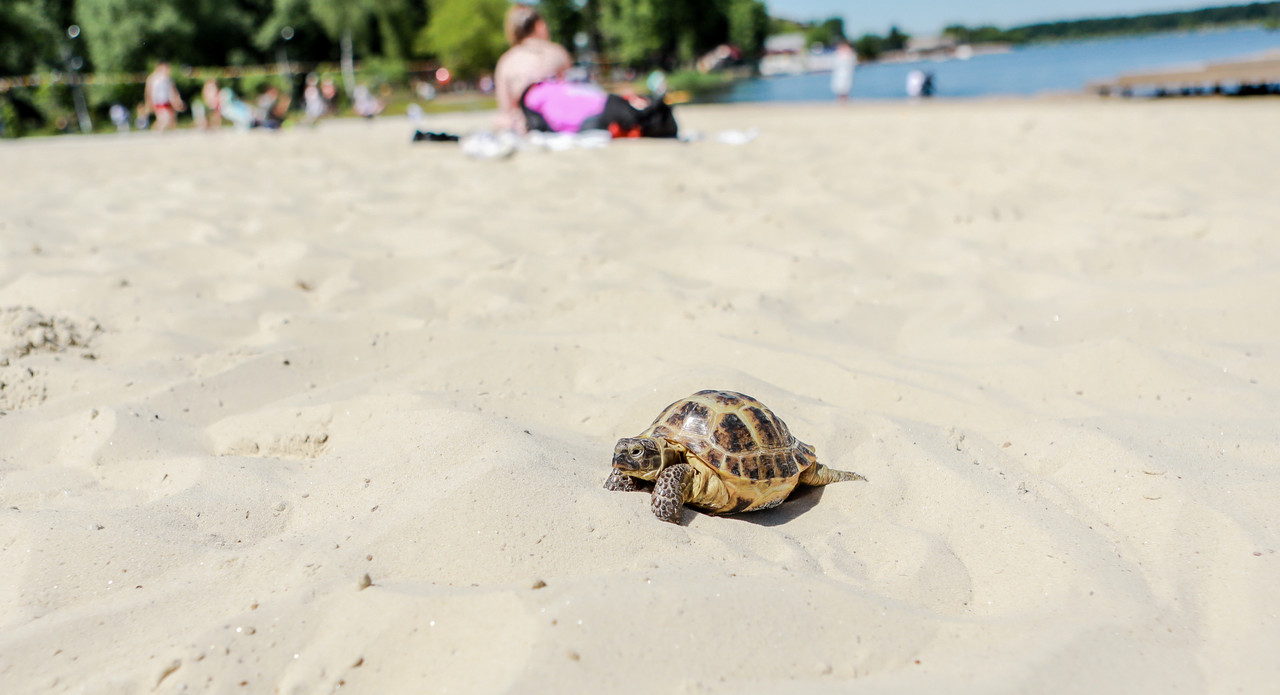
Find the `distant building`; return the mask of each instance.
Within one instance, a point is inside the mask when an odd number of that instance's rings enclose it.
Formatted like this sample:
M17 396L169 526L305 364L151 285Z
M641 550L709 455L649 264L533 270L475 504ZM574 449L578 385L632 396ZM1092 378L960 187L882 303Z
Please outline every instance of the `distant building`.
M805 52L807 48L806 37L801 33L791 33L775 35L767 37L764 43L764 50L766 55L773 54L796 54Z
M760 73L765 76L793 74L802 74L808 70L808 63L807 59L808 49L805 35L800 33L782 34L767 37L764 44L765 56L760 60L759 67Z

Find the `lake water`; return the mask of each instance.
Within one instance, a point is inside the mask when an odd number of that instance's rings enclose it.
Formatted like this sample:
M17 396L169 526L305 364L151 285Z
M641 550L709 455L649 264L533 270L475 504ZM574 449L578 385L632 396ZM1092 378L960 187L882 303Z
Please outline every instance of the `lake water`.
M1017 48L1008 53L976 56L968 60L927 61L889 64L868 64L857 67L852 99L904 99L906 75L914 68L932 72L938 97L973 97L1003 95L1031 95L1049 92L1080 92L1088 82L1109 79L1128 72L1178 67L1182 65L1244 57L1261 52L1280 49L1280 32L1258 27L1035 45ZM832 100L829 73L750 79L699 99L704 102L786 101Z

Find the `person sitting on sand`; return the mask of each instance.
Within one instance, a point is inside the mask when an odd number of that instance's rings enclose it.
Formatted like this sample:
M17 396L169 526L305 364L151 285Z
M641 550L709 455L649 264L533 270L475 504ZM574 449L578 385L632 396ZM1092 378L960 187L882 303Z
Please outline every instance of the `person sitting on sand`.
M282 126L286 118L291 99L288 95L283 95L277 86L268 86L258 97L256 104L254 127L265 128L275 130Z
M556 80L549 80L530 85L520 101L528 131L572 133L590 130L606 130L614 138L637 138L641 137L674 138L678 135L676 122L671 107L660 98L648 98L633 94L623 96L608 93L597 85Z
M375 97L367 86L363 84L358 84L353 91L353 100L352 104L354 112L362 118L371 119L381 113L385 106L383 101Z
M238 97L230 86L221 88L219 95L219 102L222 115L239 131L246 131L253 127L255 119L252 108Z
M563 76L572 64L571 57L563 47L551 41L547 24L534 7L517 3L508 10L505 21L505 35L511 46L499 59L494 72L495 89L499 112L498 127L523 132L528 128L519 101L530 86L542 81Z
M677 137L677 126L670 108L661 98L648 99L634 95L625 97L608 93L596 85L565 81L564 77L571 65L571 59L563 47L551 42L547 25L534 8L526 5L514 5L508 12L506 20L507 37L513 46L499 59L495 72L500 127L517 131L580 132L586 130L608 130L613 137Z
M176 113L185 110L185 105L172 80L170 67L167 62L160 62L146 80L144 94L145 103L148 111L155 115L155 123L157 132L161 132L176 124Z

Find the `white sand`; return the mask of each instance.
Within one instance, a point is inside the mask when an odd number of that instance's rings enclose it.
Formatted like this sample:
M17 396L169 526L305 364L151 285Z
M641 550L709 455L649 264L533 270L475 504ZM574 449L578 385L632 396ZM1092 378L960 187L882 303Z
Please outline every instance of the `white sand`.
M1280 182L1274 101L1186 101L1151 103L1058 101L849 106L681 108L682 126L703 130L760 127L749 146L628 141L603 150L521 154L507 162L467 160L454 145L410 145L405 121L327 123L313 132L73 138L0 144L0 620L0 693L286 692L291 693L584 692L1273 692L1280 672ZM869 477L798 495L778 510L725 518L687 513L682 527L656 521L643 494L603 491L614 439L640 432L666 403L702 388L736 388L766 401L828 463ZM458 129L485 122L482 116L442 118L431 126Z

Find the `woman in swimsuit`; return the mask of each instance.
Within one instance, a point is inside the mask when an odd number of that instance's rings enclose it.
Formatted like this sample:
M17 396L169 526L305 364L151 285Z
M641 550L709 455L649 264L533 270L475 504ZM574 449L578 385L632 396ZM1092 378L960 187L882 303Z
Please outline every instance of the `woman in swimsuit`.
M494 79L499 112L498 127L523 132L527 129L520 102L526 90L533 84L562 76L572 65L571 57L563 47L551 41L548 26L536 9L528 5L515 4L506 12L505 33L511 48L502 55L495 68Z

